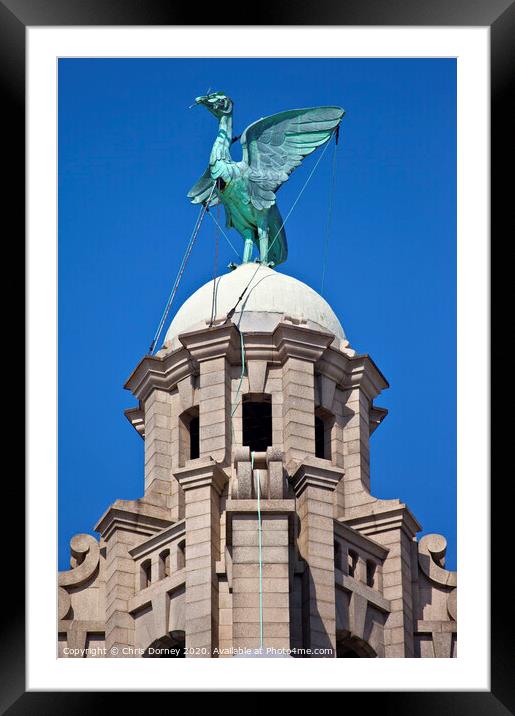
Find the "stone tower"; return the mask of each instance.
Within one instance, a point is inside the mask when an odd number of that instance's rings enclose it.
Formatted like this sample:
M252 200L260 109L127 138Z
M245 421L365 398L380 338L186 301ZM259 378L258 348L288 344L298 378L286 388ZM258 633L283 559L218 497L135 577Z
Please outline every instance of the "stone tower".
M125 414L144 441L145 461L144 495L136 501L116 500L94 526L101 539L79 534L71 542L71 570L59 574L59 655L135 657L150 656L223 657L251 653L300 657L456 657L456 573L444 570L445 538L432 534L416 541L421 527L407 506L396 499L379 500L370 493L370 438L388 412L374 403L388 383L371 358L351 349L339 321L325 300L305 284L258 264L246 264L199 289L179 308L159 353L142 359L125 385L140 403Z

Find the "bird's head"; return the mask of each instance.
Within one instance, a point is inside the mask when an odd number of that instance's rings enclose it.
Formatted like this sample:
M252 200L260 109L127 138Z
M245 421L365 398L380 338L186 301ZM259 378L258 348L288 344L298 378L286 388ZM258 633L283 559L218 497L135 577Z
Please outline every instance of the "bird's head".
M195 100L195 104L205 106L213 115L219 119L225 115L231 115L233 108L233 103L231 99L222 92L213 92L203 96L197 97Z

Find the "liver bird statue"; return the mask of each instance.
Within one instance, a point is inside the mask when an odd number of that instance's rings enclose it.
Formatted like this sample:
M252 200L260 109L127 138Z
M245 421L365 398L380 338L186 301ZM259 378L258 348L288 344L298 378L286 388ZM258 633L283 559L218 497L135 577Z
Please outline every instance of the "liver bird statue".
M243 264L251 260L254 244L259 250L259 261L274 267L287 259L287 242L282 219L277 205L276 192L303 159L329 140L338 127L345 111L336 105L286 111L260 119L248 126L240 137L243 153L242 161L234 161L230 154L231 146L238 138L233 139L232 132L233 102L229 97L219 91L195 98L195 104L204 106L219 120L219 128L211 151L208 168L187 195L194 204L205 204L209 208L220 203L225 207L227 227L234 227L244 239Z

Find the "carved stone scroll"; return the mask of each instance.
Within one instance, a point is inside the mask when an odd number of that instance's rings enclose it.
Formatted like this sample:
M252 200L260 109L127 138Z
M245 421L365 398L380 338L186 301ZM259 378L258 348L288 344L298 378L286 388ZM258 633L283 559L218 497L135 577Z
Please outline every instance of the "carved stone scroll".
M99 564L100 550L99 543L93 536L86 534L78 534L73 537L70 543L72 558L72 569L65 571L59 573L58 580L59 587L74 587L82 585L93 575Z

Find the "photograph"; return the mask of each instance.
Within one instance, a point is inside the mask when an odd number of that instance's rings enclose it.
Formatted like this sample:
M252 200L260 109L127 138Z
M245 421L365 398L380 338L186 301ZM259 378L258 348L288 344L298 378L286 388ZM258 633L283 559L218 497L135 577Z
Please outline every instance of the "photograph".
M5 95L10 178L4 199L25 248L26 368L25 479L9 479L7 515L17 519L18 591L2 631L0 714L91 714L126 692L149 705L138 693L208 697L211 709L227 691L258 709L268 693L341 693L349 705L405 715L508 716L513 710L513 661L506 629L509 593L502 580L509 555L507 490L491 476L490 337L490 254L493 234L507 235L510 184L500 178L511 165L506 147L512 132L507 84L515 66L515 0L483 0L463 8L454 0L421 6L408 0L387 7L379 0L340 4L255 6L253 18L208 7L201 25L197 9L152 0L138 1L0 0L0 87Z
M306 658L453 659L460 653L457 625L457 299L457 58L247 57L138 58L60 57L57 64L58 246L58 612L56 640L58 658Z

